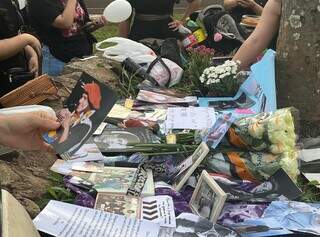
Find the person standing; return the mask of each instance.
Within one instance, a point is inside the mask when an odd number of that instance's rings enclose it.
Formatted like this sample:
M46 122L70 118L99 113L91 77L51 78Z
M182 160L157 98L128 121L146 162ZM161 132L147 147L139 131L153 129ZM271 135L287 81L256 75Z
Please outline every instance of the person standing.
M196 10L198 10L201 4L201 0L187 0L189 4L181 20L174 20L172 17L174 6L177 1L175 0L129 0L129 2L135 10L135 15L132 20L132 25L130 30L131 21L130 19L126 21L119 24L119 36L122 37L131 39L135 41L138 41L145 38L155 38L159 39L172 38L180 38L178 31L179 26L185 23L190 14Z
M93 51L93 43L97 42L91 32L106 24L106 22L103 16L95 22L91 22L86 6L83 0L28 0L28 13L31 22L44 45L43 50L43 72L53 76L59 75L62 71L65 63L67 63L74 57L80 58L84 56L92 55Z

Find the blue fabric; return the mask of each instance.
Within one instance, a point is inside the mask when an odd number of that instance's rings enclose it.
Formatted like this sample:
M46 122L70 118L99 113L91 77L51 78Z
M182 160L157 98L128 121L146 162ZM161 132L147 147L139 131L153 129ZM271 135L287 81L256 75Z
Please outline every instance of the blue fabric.
M50 76L56 76L60 75L63 70L65 64L64 62L59 60L56 58L51 54L49 49L48 46L44 46L42 49L43 56L42 71L44 74L48 74Z

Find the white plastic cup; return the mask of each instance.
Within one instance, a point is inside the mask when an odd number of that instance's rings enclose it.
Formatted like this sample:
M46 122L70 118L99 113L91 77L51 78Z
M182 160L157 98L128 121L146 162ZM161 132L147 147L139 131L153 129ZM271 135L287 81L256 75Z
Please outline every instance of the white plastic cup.
M126 20L131 16L132 10L131 4L128 1L124 0L116 0L112 2L105 8L103 14L107 21L113 23L117 23L122 22Z

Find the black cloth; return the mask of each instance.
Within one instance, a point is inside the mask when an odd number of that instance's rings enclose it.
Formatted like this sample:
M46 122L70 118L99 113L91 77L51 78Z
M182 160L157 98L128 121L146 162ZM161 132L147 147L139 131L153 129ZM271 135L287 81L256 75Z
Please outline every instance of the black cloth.
M243 15L256 15L256 14L252 9L246 8L239 6L238 6L230 10L230 15L234 18L237 23L240 23ZM263 7L265 6L268 0L255 0L256 3Z
M13 5L11 0L1 0L0 3L0 40L1 40L17 36L20 28L23 24L23 21L20 17L17 12L19 8L18 2L14 1L14 5ZM23 52L22 52L8 59L1 61L0 62L0 73L6 71L11 68L18 67L26 69L26 62L25 57Z
M81 31L76 35L69 37L63 37L62 30L54 27L52 25L55 19L64 11L64 7L59 0L28 0L28 13L30 21L32 25L36 30L42 42L49 47L51 54L58 59L64 62L69 62L72 58L77 57L82 58L80 57L91 55L93 52L93 43L97 41L95 39L91 34ZM83 25L89 21L90 21L87 9L85 5L83 0L78 0L81 6L86 13L86 16Z
M130 31L129 38L136 41L146 38L159 38L157 39L173 38L180 39L180 35L177 31L172 31L168 26L169 23L172 22L172 17L167 17L169 18L159 20L149 21L143 21L135 18ZM134 9L136 14L159 15L172 15L175 2L177 2L174 0L128 0Z
M11 38L17 36L20 29L24 22L19 12L19 5L17 1L5 0L0 0L0 40ZM7 59L0 61L0 96L1 96L7 93L12 89L9 82L8 77L7 71L12 68L20 68L26 71L28 70L27 65L26 58L23 50L17 54Z

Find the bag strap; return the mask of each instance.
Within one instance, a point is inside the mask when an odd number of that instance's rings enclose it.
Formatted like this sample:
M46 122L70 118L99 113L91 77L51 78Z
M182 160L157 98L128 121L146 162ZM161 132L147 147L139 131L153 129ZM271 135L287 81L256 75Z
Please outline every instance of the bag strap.
M168 84L169 82L170 84L171 78L171 72L168 66L166 65L161 56L158 56L155 60L151 62L146 72L147 72L149 75L152 69L156 64L157 63L159 62L165 69L167 72L169 76Z

